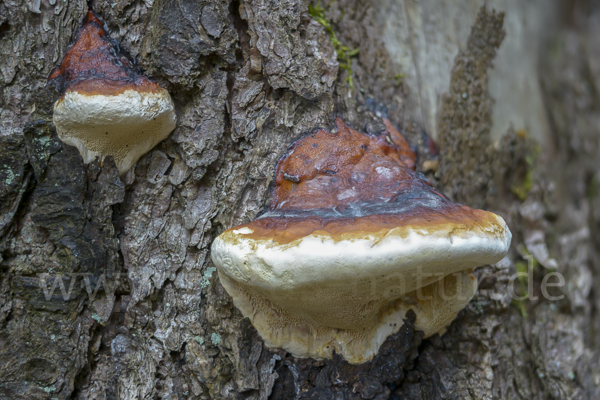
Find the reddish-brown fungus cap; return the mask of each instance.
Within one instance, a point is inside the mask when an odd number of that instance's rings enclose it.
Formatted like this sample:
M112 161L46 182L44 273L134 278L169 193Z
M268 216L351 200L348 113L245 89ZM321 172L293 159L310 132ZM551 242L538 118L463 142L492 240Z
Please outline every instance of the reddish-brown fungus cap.
M90 9L77 35L76 40L68 50L60 65L53 70L49 78L50 82L57 84L63 95L55 104L53 120L60 138L66 143L77 147L86 163L98 156L102 157L112 155L120 172L124 172L144 154L166 137L175 127L175 115L173 103L168 92L144 76L124 52L120 50L118 43L109 38L99 18Z
M287 243L318 230L323 230L334 236L356 231L373 232L410 223L426 225L440 219L449 220L459 223L476 219L477 210L454 203L435 189L423 175L414 171L415 156L405 140L386 119L386 124L391 135L368 136L349 127L338 117L336 121L338 133L332 133L321 128L294 143L277 165L275 176L276 182L269 210L256 221L252 222L253 237L271 237L280 243Z
M219 271L222 284L232 296L237 307L249 318L269 346L283 348L298 356L330 358L333 350L354 364L371 359L388 335L397 331L407 310L412 309L417 315L415 326L428 336L443 330L472 297L477 285L470 271L476 266L500 260L507 253L511 235L502 218L492 213L456 204L432 187L424 176L414 171L414 156L403 137L388 123L389 135L369 136L353 130L337 119L337 133L320 129L294 143L277 164L273 197L268 211L254 221L225 231L212 244L212 258Z
M71 46L65 55L60 65L53 69L48 80L57 84L63 93L67 90L76 91L83 94L92 95L96 94L113 95L123 92L128 89L149 92L163 90L158 85L145 77L124 52L120 50L119 44L107 35L102 22L93 11L89 10L82 26L78 31L76 40Z
M384 118L383 121L392 140L397 147L400 154L399 155L402 162L408 167L414 170L416 169L416 154L410 147L406 140L398 131L388 119Z
M414 161L408 153L412 154L403 137L393 130L401 139L400 145L393 144L387 135L370 136L362 134L348 127L341 119L337 117L336 122L338 133L333 133L320 129L294 143L277 166L275 178L276 182L270 210L303 210L336 209L343 210L356 205L378 204L389 201L401 191L405 191L402 186L413 185L415 175L413 171Z

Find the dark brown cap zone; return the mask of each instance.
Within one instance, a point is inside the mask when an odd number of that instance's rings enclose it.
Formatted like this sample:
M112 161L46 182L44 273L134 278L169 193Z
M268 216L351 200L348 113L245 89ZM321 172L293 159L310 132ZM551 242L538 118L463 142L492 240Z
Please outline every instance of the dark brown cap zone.
M157 91L161 89L158 85L145 77L127 54L121 50L119 44L108 36L103 23L93 11L89 10L81 27L77 32L76 39L65 55L60 65L53 69L49 77L49 81L57 83L61 92L72 90L84 94L103 94L107 95L120 93L128 89L134 88L139 91Z

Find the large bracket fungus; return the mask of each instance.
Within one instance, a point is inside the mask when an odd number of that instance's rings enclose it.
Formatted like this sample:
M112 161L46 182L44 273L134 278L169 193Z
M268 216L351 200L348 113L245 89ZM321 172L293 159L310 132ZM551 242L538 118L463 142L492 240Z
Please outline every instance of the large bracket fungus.
M168 91L146 78L124 52L120 50L118 43L108 37L100 19L90 10L77 34L77 38L67 52L60 65L51 72L48 81L57 83L63 95L55 104L53 120L60 138L65 143L77 147L86 164L96 157L113 156L120 174L126 172L137 160L170 134L175 127L176 121L174 106Z
M415 158L403 137L388 123L388 135L368 136L348 127L338 117L336 134L319 129L295 142L277 164L274 189L269 209L255 221L227 230L212 243L212 258L218 269L221 282L243 314L250 319L268 346L283 348L298 357L331 358L334 351L352 363L362 363L373 358L386 337L398 331L408 310L412 309L416 315L415 327L429 336L443 332L460 310L466 306L478 287L472 272L473 267L498 261L508 252L511 235L503 219L495 214L454 203L431 186L424 176L413 170Z

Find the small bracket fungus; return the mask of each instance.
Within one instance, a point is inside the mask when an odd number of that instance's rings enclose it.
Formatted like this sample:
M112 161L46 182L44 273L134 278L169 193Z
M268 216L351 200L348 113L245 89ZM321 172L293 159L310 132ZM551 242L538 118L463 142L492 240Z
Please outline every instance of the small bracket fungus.
M334 351L351 363L361 363L372 359L387 336L398 331L408 310L412 309L416 315L415 327L429 336L442 332L474 295L478 285L471 272L474 267L500 260L508 250L511 234L502 218L492 213L456 204L432 187L423 175L413 170L415 156L402 136L387 122L389 132L385 135L369 136L351 129L338 118L336 134L320 129L294 143L277 164L274 189L270 209L253 222L226 230L212 244L212 256L222 283L244 316L249 318L269 347L281 347L298 357L331 358Z
M120 174L126 172L137 160L170 134L175 127L176 121L173 102L168 92L144 76L141 72L120 49L118 44L107 36L102 23L92 10L89 10L75 41L69 49L60 65L51 72L48 81L56 83L63 95L55 104L53 120L60 138L64 143L77 147L86 164L96 157L113 156Z

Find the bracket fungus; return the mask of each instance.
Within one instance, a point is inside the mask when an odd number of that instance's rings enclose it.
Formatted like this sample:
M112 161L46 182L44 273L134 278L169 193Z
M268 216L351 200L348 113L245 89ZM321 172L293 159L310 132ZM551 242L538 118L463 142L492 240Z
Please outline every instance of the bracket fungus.
M212 258L218 269L221 282L243 315L249 318L268 346L282 348L299 357L331 358L334 351L351 363L361 363L372 359L386 338L399 330L409 308L416 314L415 328L424 332L426 337L443 331L471 299L478 286L472 270L476 266L499 261L508 251L511 234L501 216L454 203L431 186L422 174L414 171L415 157L402 136L385 120L389 133L371 137L348 127L338 117L336 134L319 129L295 142L277 164L272 199L269 209L255 221L226 230L212 244Z
M174 106L168 91L148 79L120 48L117 42L108 37L102 22L93 11L89 10L82 26L79 30L75 41L68 50L61 63L50 74L49 81L57 84L62 94L61 98L55 103L53 120L60 139L67 144L77 147L86 164L98 156L102 158L109 155L113 157L120 174L126 172L137 160L170 134L175 127L176 121Z

